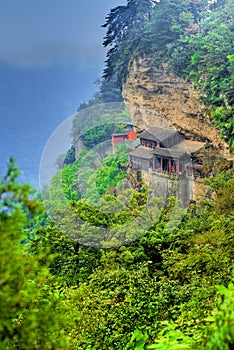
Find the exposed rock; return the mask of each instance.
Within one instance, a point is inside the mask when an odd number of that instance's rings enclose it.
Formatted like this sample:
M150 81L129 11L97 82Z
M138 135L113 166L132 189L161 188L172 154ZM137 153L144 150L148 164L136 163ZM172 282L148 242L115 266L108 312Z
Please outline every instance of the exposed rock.
M232 158L228 150L228 145L222 140L219 132L210 121L207 109L198 99L198 95L192 84L172 74L168 69L166 63L158 67L152 66L152 58L140 58L132 64L126 83L123 86L122 93L125 103L130 114L134 125L137 130L141 130L158 125L165 126L173 126L187 138L194 140L211 142L221 155L227 158Z
M203 200L207 198L212 198L212 194L211 189L209 186L205 184L203 179L202 179L199 178L195 180L197 181L193 181L193 199L200 201Z

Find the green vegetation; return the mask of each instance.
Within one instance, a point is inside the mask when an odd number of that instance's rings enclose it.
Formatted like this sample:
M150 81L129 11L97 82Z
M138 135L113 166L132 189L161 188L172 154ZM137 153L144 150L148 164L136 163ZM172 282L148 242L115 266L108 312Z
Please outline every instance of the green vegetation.
M192 205L183 216L182 220L173 230L167 231L167 224L174 201L170 200L148 230L129 244L106 249L83 245L80 240L69 238L69 231L73 230L68 212L64 209L56 214L63 215L63 224L59 229L56 222L46 217L38 200L31 198L29 186L16 184L17 171L11 162L7 175L3 180L0 187L1 209L1 262L0 267L1 279L1 306L0 349L166 349L231 349L234 344L233 313L234 291L233 283L234 215L234 202L233 193L234 177L231 170L208 180L216 194L215 199ZM69 202L73 209L73 213L76 218L82 217L83 221L94 220L98 232L98 226L115 226L112 213L106 213L113 219L106 221L107 216L101 207L98 215L93 206L88 206L83 200ZM129 220L129 213L140 215L147 197L147 192L142 189L122 212L122 223ZM113 194L108 194L108 188L101 201L105 198L105 203L113 203ZM107 161L115 163L113 154ZM75 164L64 166L66 170ZM89 215L93 209L93 220ZM27 243L19 244L26 238ZM81 236L86 231L83 226ZM85 235L90 234L88 227Z
M110 140L113 133L119 133L124 132L129 129L129 127L123 124L116 124L118 125L111 123L113 124L108 124L97 126L99 127L92 128L86 131L82 136L83 136L83 140L84 146L90 149L94 147L100 143L106 141L106 140Z
M58 292L50 279L50 274L45 263L43 267L40 262L42 254L37 257L31 254L26 246L20 245L20 241L24 238L28 229L29 225L33 225L32 218L42 212L42 208L40 204L37 200L30 198L30 188L26 185L19 185L15 181L19 172L15 167L12 159L7 174L0 184L0 204L1 208L0 219L1 244L0 255L0 284L1 288L0 293L0 349L64 349L67 345L67 337L62 328L66 326L66 318L63 317L63 313L66 313L66 308L59 296Z
M109 188L114 187L118 184L118 182L126 178L126 174L125 172L120 170L119 166L126 166L128 161L128 153L129 149L123 145L121 145L117 148L115 153L108 156L105 160L96 177L96 182L97 190L101 195L105 193Z
M180 0L142 1L128 0L127 5L112 9L106 21L107 35L104 42L105 46L112 45L107 57L107 66L99 92L87 103L82 104L73 125L72 135L75 142L82 141L85 146L76 160L73 146L68 152L65 159L52 179L50 187L37 195L26 185L17 183L18 172L11 158L7 173L0 183L0 349L12 350L103 349L214 350L229 350L234 348L234 176L233 169L225 170L220 163L215 175L206 180L211 189L212 197L199 203L192 202L186 210L172 197L163 202L160 198L153 198L151 193L137 172L126 174L128 142L116 148L115 153L107 152L109 138L112 132L123 131L128 123L129 116L121 101L118 89L113 88L116 79L120 86L126 76L129 65L136 56L148 54L154 56L154 65L166 61L176 74L192 80L203 94L204 100L211 109L211 116L218 125L223 128L224 136L233 144L233 77L234 71L233 46L233 0L219 0L215 2Z
M103 43L105 47L109 46L104 74L104 79L116 79L116 83L120 88L125 80L132 61L136 58L148 55L152 56L152 64L159 65L166 61L170 69L177 75L194 82L195 87L200 91L201 97L206 104L213 122L221 129L224 138L234 147L233 89L234 83L233 47L234 37L233 22L234 4L233 0L218 0L214 2L203 0L196 1L190 0L164 0L158 1L148 0L142 1L128 0L127 5L114 8L107 17L104 27L108 29Z
M73 122L72 133L73 140L77 141L81 138L85 143L88 148L91 148L98 144L98 143L110 138L112 132L116 132L123 131L126 126L131 124L131 120L128 112L124 104L120 102L112 103L96 103L91 100L89 108L82 108L77 114L74 118ZM93 140L91 144L91 139Z

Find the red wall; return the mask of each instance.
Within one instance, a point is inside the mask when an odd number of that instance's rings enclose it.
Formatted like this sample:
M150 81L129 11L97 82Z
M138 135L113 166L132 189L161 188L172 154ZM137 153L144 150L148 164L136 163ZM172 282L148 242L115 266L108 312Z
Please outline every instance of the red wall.
M112 135L112 144L120 144L125 143L123 142L127 139L127 135L123 135L125 134L121 135Z
M134 131L131 131L118 135L113 134L112 137L112 143L113 145L125 143L123 142L128 139L128 140L132 140L136 138L137 135L136 134Z
M135 139L137 135L136 134L134 131L130 131L128 132L127 133L127 137L130 141L131 140Z

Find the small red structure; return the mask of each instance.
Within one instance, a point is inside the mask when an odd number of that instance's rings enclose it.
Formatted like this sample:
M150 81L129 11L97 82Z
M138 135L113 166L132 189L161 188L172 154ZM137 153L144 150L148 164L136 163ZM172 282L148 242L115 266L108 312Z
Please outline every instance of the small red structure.
M134 131L130 131L128 132L127 133L127 138L128 140L132 140L136 138L137 136L137 135Z
M129 131L127 132L115 134L112 134L112 146L116 146L115 145L124 143L127 140L132 140L136 138L137 136L137 134L133 131Z
M126 139L127 141L127 133L122 133L120 134L112 134L112 146L119 144L125 143L124 142Z

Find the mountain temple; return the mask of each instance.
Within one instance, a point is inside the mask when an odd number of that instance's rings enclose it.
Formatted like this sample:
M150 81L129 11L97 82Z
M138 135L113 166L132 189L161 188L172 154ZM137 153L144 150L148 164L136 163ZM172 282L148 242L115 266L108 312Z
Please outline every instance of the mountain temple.
M198 176L203 178L202 165L203 161L202 158L201 151L204 146L204 143L190 140L184 140L183 136L173 128L153 127L148 130L143 132L138 135L140 141L140 145L132 150L129 154L129 163L131 167L138 168L144 171L149 171L150 169L156 172L180 175Z

